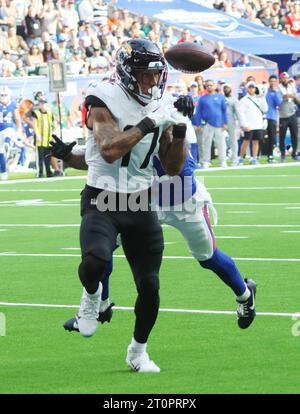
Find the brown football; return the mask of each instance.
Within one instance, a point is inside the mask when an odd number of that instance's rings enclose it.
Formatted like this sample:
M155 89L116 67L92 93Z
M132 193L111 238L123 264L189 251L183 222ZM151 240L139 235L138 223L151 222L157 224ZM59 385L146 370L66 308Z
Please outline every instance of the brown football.
M215 60L214 56L210 52L207 48L203 46L198 43L188 42L183 42L175 45L169 48L165 53L165 57L168 63L174 68L180 71L187 73L198 73L203 71L209 68L214 64Z

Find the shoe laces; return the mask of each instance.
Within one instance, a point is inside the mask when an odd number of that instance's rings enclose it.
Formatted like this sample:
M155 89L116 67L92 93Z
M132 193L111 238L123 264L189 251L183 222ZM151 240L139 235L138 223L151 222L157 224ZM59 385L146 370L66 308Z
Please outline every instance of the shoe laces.
M245 301L247 302L243 302L238 304L238 308L237 310L238 316L243 317L248 317L249 309L248 302L250 301Z
M84 292L81 299L81 300L79 316L84 318L87 319L97 319L98 315L99 307L99 296L97 295L93 296L89 295L85 290Z

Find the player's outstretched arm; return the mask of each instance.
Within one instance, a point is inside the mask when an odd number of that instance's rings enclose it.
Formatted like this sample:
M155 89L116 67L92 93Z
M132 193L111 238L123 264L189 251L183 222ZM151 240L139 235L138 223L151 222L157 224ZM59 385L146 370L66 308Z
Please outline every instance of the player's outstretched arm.
M112 163L125 155L146 135L151 132L157 127L168 124L171 125L177 123L172 117L172 112L177 111L172 104L165 107L163 105L149 114L136 125L124 131L120 131L118 125L110 111L106 108L100 107L96 107L91 109L87 122L87 126L93 130L93 135L101 155L108 163Z
M159 157L165 171L168 175L173 176L178 175L181 171L183 167L186 157L185 134L186 136L186 124L178 124L165 130L161 138L160 142Z
M135 126L123 132L120 131L117 123L110 112L107 108L92 108L86 125L93 130L93 134L100 153L106 162L111 163L122 157L130 151L134 145L135 145L142 139L145 134L139 128Z
M52 133L52 140L50 143L50 148L51 152L49 155L61 160L62 160L70 167L81 170L87 170L88 167L85 161L85 153L75 154L71 152L76 143L75 141L69 144L64 143L59 137Z

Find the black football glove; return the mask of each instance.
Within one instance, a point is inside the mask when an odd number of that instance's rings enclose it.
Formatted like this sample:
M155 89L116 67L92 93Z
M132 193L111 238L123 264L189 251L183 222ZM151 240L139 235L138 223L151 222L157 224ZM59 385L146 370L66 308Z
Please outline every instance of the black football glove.
M76 142L75 141L69 144L66 144L54 134L51 135L53 139L50 143L50 147L51 152L48 156L53 156L64 161L67 161L70 156L71 153L73 148L76 144Z
M174 106L179 112L183 113L184 116L188 116L191 119L194 113L194 106L193 99L189 96L182 95L175 101Z

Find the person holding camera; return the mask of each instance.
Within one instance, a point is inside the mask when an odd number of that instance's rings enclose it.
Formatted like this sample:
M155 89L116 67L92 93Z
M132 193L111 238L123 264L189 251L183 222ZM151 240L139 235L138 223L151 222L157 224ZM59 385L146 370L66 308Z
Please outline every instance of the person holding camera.
M243 160L250 142L252 143L252 158L250 162L251 166L259 164L257 158L259 150L259 144L262 140L264 136L264 130L266 129L265 120L265 114L268 110L268 106L263 91L252 80L246 84L247 94L238 102L238 112L241 128L244 133L243 142L241 147L239 164L243 166Z
M288 127L291 135L292 151L292 159L296 161L300 161L300 157L297 155L298 133L297 108L297 104L300 104L300 95L297 91L293 79L292 80L287 72L280 73L280 82L279 89L283 97L283 101L279 108L279 144L281 155L281 161L284 162L285 160L285 140Z

